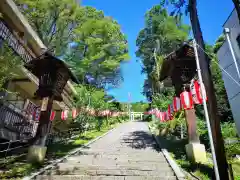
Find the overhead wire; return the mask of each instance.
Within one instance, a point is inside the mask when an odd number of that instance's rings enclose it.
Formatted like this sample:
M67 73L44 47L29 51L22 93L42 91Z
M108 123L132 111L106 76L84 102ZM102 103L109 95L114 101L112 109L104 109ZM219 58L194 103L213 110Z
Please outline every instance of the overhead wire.
M234 78L221 66L217 60L213 59L211 61L218 65L219 68L225 73L226 73L227 77L228 75L230 79L233 80L240 88L240 83ZM197 45L204 53L208 55L209 58L211 55L203 49L200 45L196 43Z

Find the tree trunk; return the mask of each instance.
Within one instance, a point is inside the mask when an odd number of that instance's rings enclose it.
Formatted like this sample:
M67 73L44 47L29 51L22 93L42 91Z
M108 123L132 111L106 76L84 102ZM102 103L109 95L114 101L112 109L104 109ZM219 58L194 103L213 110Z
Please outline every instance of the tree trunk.
M239 25L240 23L240 1L238 0L232 0L234 4L235 8L236 9L239 21Z
M209 59L206 54L201 50L206 48L205 47L205 46L201 31L200 24L198 17L196 4L196 0L189 0L189 6L190 18L194 37L197 43L201 48L198 48L199 51L200 65L202 72L203 80L205 85L208 98L208 108L210 120L211 127L212 131L213 141L215 148L216 156L218 167L220 178L222 180L229 180L228 173L228 166L225 154L224 144L223 141L220 125L220 121L218 116L216 97L214 91L214 86L212 80L212 76L210 70L209 63Z

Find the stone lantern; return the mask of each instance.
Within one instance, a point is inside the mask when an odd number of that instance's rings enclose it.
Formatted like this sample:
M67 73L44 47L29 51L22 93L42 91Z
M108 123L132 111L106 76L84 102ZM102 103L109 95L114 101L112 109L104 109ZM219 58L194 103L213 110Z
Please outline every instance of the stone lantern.
M195 77L196 73L196 64L194 51L193 47L187 44L183 44L181 47L167 56L165 58L163 62L160 74L160 81L165 83L163 84L169 84L170 81L172 86L174 86L176 96L180 97L180 94L184 89L189 91L189 85L191 80ZM188 130L188 134L189 144L186 145L186 149L187 155L192 161L197 162L206 162L206 153L204 145L200 144L199 137L197 133L197 121L195 112L194 108L187 110L185 110L185 116Z
M26 64L25 63L25 68L26 68L39 79L39 85L37 90L35 93L35 98L42 100L41 112L40 117L39 123L36 135L31 141L32 145L29 150L28 155L28 160L32 162L39 162L39 163L43 161L46 153L47 147L45 146L48 134L50 130L50 116L52 108L53 101L62 101L62 97L61 94L68 80L72 80L73 82L78 83L77 79L71 72L65 63L59 59L53 56L50 52L46 51L39 57L33 60Z

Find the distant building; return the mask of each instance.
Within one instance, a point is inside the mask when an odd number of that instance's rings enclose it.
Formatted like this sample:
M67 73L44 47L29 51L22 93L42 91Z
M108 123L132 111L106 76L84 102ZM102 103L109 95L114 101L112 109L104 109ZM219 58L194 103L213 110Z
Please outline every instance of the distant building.
M236 66L235 65L227 40L226 40L217 53L218 60L220 65L226 72L225 73L222 69L222 76L227 93L228 98L236 126L239 136L240 134L240 88L237 84L231 77L235 79L236 81L240 82L240 80L237 74ZM239 67L240 61L240 27L238 18L236 10L233 10L223 26L223 28L229 28L230 32L230 38L237 61L237 63Z

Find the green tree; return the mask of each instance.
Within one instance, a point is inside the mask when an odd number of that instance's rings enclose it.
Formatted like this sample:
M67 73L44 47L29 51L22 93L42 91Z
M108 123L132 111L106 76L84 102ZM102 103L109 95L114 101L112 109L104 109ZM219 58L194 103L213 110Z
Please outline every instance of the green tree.
M200 61L200 66L202 70L203 81L204 81L209 102L208 105L211 127L213 132L213 139L216 151L216 155L219 173L220 178L225 180L229 179L227 170L228 168L227 161L225 157L224 143L222 137L219 117L217 113L218 110L216 106L217 102L216 95L214 91L214 85L212 79L212 75L210 69L210 60L204 51L206 50L202 32L199 19L197 7L197 0L187 0L189 1L181 0L162 0L162 4L169 2L174 6L174 10L172 15L175 15L179 20L182 16L184 10L187 15L189 13L190 20L194 39L198 45L199 49L198 53Z
M44 44L58 56L62 57L70 66L70 67L83 82L87 79L91 79L91 83L99 87L104 87L106 84L110 86L113 85L118 85L122 79L121 73L119 67L121 62L128 59L128 49L126 38L122 32L118 23L110 17L105 16L103 12L99 11L92 7L82 7L77 4L75 0L46 0L42 1L28 0L15 0L22 12L27 18L31 25L43 41Z
M157 94L154 95L152 101L152 108L157 108L163 111L167 111L168 105L172 103L173 97L175 93L175 92L174 88L164 88L161 93Z
M147 97L150 101L153 93L160 92L161 83L160 85L159 80L161 65L163 61L163 57L171 52L177 48L183 41L187 40L190 28L182 23L180 23L173 17L168 14L167 10L163 8L159 5L155 5L145 14L145 27L140 31L138 36L136 42L138 49L136 52L137 57L141 59L143 66L142 72L147 74L147 78L144 84L143 92Z
M104 18L100 20L90 19L87 22L76 28L75 32L77 35L75 40L76 44L75 49L81 49L83 43L87 49L84 55L80 61L79 56L76 52L75 54L69 61L74 71L77 75L81 76L82 73L89 76L90 78L94 79L95 84L97 84L101 87L106 84L118 85L122 79L119 67L120 63L129 58L128 57L126 38L120 30L119 24L115 21L108 17L104 17ZM78 68L73 67L80 67L84 69L84 71Z
M7 42L5 42L1 41L0 44L0 82L0 90L2 91L6 91L5 86L4 88L5 83L14 78L18 77L19 72L16 70L22 63L21 58L15 54L13 50L8 46Z
M135 102L137 103L132 103L131 106L131 110L137 112L145 112L147 109L149 105L147 104L149 103L139 102Z

